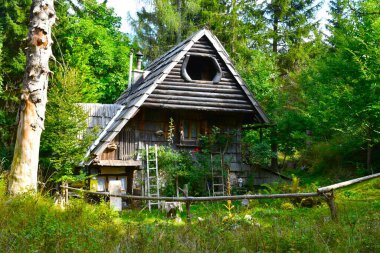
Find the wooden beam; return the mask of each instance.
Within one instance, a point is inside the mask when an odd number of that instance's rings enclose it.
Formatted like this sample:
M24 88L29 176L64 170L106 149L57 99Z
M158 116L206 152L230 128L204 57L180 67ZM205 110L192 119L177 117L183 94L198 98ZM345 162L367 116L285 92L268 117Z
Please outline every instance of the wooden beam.
M224 108L212 107L201 106L183 105L158 104L154 103L149 103L147 102L143 105L144 107L157 108L176 109L193 110L206 111L225 112L235 112L248 113L252 113L254 112L253 110L243 109Z
M246 195L224 196L202 197L156 197L138 196L122 194L121 195L115 194L111 194L107 192L89 192L91 191L76 188L61 186L65 188L72 190L80 191L91 194L107 196L120 197L128 199L145 200L155 200L157 201L162 200L167 201L190 202L199 202L218 201L231 200L254 199L265 199L288 198L311 197L317 197L321 195L317 193L299 193L277 194L273 194L251 195Z
M153 92L156 94L165 94L169 96L190 96L201 97L220 98L224 98L239 99L243 98L244 100L245 96L242 94L224 94L204 92L181 91L170 91L157 89Z
M135 167L143 165L141 161L131 160L101 160L98 162L94 163L94 165L101 166L105 166L126 167L130 166Z
M169 104L176 105L188 105L199 106L201 102L202 107L203 106L207 106L221 108L227 108L246 109L253 110L253 106L249 104L236 104L232 103L216 102L208 102L207 98L202 101L185 101L174 99L166 98L168 99L159 99L149 98L144 102L147 103L155 103L163 106L164 107Z
M249 103L245 100L232 99L212 98L196 97L180 96L176 96L175 99L183 101L196 101L203 102L207 101L209 102L224 103L243 104L247 104ZM168 98L168 96L167 95L159 94L151 94L148 99L160 99L167 100Z
M242 94L242 91L236 88L234 89L228 89L222 88L212 87L212 85L208 85L208 87L202 86L189 86L189 84L181 86L176 85L162 84L164 85L160 85L155 89L168 90L172 90L191 91L207 92L218 93L237 94Z
M371 179L375 178L380 177L380 173L376 173L371 175L359 178L354 179L339 183L324 187L318 188L317 192L318 191L320 193L330 192L333 190L347 186L355 184L361 182Z
M182 82L165 80L165 81L160 84L159 87L162 86L166 86L173 85L181 87L191 87L189 88L198 87L214 89L225 89L230 91L233 90L237 90L242 91L235 85L237 84L230 84L232 83L220 85L220 83L216 84L213 84L211 80L209 83L205 83L191 82L193 83L186 82Z

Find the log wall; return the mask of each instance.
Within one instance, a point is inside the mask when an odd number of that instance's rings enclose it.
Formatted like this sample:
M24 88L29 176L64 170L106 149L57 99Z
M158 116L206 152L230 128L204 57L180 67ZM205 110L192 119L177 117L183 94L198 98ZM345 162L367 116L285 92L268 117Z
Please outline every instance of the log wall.
M217 61L222 71L222 77L219 83L214 83L211 81L186 81L182 76L182 67L185 56L176 65L167 76L163 82L159 84L153 92L142 105L145 107L193 110L213 111L226 112L234 112L253 113L254 109L250 101L228 69L225 63L218 54L207 38L203 37L197 42L193 46L188 52L191 54L203 54L214 57Z

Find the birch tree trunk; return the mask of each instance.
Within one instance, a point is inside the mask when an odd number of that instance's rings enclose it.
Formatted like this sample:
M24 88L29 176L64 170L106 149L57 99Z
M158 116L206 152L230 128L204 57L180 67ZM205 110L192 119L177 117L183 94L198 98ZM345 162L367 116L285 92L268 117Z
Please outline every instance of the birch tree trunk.
M9 177L8 192L11 194L16 194L32 190L37 191L37 179L40 139L43 128L44 130L45 111L47 100L48 77L50 73L48 62L51 56L53 58L51 46L52 42L51 35L51 30L56 18L54 7L54 0L33 0L30 15L27 52L26 54L27 60L23 82L23 88L21 98L21 103L18 116L18 125L17 136L11 170Z

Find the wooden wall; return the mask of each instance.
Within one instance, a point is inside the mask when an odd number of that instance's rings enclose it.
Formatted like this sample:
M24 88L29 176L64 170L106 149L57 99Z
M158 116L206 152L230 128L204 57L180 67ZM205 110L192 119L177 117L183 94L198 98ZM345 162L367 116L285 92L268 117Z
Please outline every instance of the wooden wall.
M100 160L124 160L135 159L138 151L143 150L146 144L151 145L157 144L160 145L169 145L168 140L169 121L172 116L175 126L174 146L172 145L175 149L186 150L193 150L198 145L186 145L180 144L179 124L181 120L197 120L201 122L207 122L207 132L211 131L212 126L216 126L224 131L241 130L241 121L244 116L237 114L228 114L205 112L194 112L173 110L155 109L144 108L140 111L124 128L115 139L113 143L117 150L106 149L102 155ZM241 145L240 141L241 137L241 132L237 131L232 143L229 145L225 155L225 160L229 162L232 171L238 172L242 170Z
M167 76L163 82L159 84L153 92L144 103L143 106L150 107L173 109L201 110L206 111L235 112L254 113L253 106L237 82L228 69L227 66L206 37L202 37L188 52L191 54L204 54L214 57L217 61L222 71L222 77L219 83L214 83L211 81L187 81L183 78L181 70L185 56L176 65Z

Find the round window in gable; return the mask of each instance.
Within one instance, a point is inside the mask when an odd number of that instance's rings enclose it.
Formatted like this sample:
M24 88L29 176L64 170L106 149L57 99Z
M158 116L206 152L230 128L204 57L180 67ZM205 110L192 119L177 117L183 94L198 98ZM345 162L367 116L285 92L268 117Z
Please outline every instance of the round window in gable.
M182 75L185 80L190 81L204 81L216 83L220 82L222 76L222 72L220 66L215 58L208 55L188 54L185 58L182 67Z

